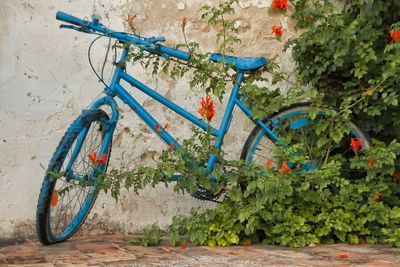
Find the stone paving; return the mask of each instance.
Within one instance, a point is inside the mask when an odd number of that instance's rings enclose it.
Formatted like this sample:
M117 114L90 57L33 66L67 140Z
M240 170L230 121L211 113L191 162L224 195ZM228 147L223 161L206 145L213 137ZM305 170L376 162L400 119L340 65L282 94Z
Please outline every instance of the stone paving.
M107 235L93 237L78 237L72 238L68 241L50 246L42 246L35 240L28 240L0 241L0 266L11 266L15 265L32 266L247 266L370 266L400 266L400 249L381 245L347 245L343 244L329 245L322 245L298 249L293 249L276 246L257 245L247 246L217 247L197 247L193 246L171 247L166 240L161 246L153 247L128 246L127 238L121 235Z

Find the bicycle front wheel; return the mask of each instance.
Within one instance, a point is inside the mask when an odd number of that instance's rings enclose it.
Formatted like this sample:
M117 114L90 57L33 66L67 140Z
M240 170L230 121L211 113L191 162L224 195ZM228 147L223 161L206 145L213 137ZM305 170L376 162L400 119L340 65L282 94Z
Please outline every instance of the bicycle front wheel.
M73 122L60 142L51 160L42 185L37 206L36 221L36 227L38 238L42 244L47 245L64 241L73 235L80 227L89 213L96 199L98 192L96 189L97 181L97 177L106 171L111 151L111 140L106 144L105 139L108 129L103 122L109 119L108 115L101 109L95 109L86 111ZM104 155L96 155L100 151L105 151Z
M271 116L266 117L262 121L266 125L281 139L285 139L286 145L290 147L298 144L302 144L297 153L307 156L307 162L301 162L301 166L294 164L289 164L290 168L296 168L300 167L307 170L317 169L325 162L327 158L336 158L342 160L342 176L350 178L355 178L361 175L358 170L351 169L349 159L356 154L351 147L351 139L359 141L362 147L367 147L370 145L368 136L355 123L351 121L349 126L350 130L341 140L339 143L332 142L331 145L320 146L317 141L320 137L315 131L316 125L327 121L326 115L323 109L317 109L317 115L315 119L310 120L310 113L312 108L309 103L298 103L281 110ZM276 158L276 151L277 143L268 136L263 128L257 125L253 130L246 141L242 151L241 159L251 161L260 166L271 166L280 167L281 163Z

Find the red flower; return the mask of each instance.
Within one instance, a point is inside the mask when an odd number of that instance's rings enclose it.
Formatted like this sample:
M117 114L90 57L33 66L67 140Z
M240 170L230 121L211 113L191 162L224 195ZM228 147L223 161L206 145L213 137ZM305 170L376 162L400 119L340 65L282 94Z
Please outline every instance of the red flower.
M156 131L159 132L160 132L160 126L158 123L155 127Z
M368 160L368 166L371 170L373 168L374 160L373 158L369 157Z
M58 198L59 194L58 195L58 190L55 189L53 192L51 200L51 206L54 207L56 206L58 202Z
M351 147L353 150L354 151L358 151L360 150L362 146L361 143L361 139L359 138L351 138Z
M98 164L105 164L107 160L106 158L106 154L104 152L101 157L97 161Z
M172 152L174 149L174 145L175 145L173 141L169 146L168 149L168 151Z
M89 157L89 158L93 164L105 164L107 160L106 155L104 152L101 157L97 160L97 152L93 152L91 153L90 153L88 157Z
M93 152L88 155L90 156L88 156L92 163L95 163L97 159L97 152Z
M400 172L396 170L395 170L392 175L396 181L400 182Z
M213 101L210 96L206 96L206 98L201 97L201 107L198 111L198 112L201 116L206 118L209 123L215 114L214 104Z
M272 4L273 6L274 11L276 9L286 10L287 4L288 4L288 0L273 0Z
M268 159L266 163L266 168L267 170L272 167L272 163L270 159Z
M187 23L187 18L185 17L182 18L181 26L183 31L184 31Z
M188 244L187 243L183 243L179 246L183 249L187 249L188 248Z
M339 254L339 258L341 259L345 259L349 258L349 255L345 253L341 253L343 254Z
M286 161L283 161L281 167L279 171L282 173L285 173L286 174L290 172L290 170L289 166L288 166Z
M282 27L280 26L273 26L272 29L272 33L274 33L277 38L281 37L283 33Z
M390 34L392 41L393 42L400 41L400 31L391 31Z
M373 200L377 202L380 202L381 200L381 194L380 193L376 193L378 194L374 195Z

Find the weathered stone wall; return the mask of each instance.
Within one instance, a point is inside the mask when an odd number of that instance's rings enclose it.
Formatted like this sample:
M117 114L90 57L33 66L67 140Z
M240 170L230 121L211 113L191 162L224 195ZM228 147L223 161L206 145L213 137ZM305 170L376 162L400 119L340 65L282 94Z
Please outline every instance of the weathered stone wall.
M87 17L93 13L99 14L104 24L114 29L128 30L124 19L129 15L136 15L135 24L139 33L145 36L165 36L169 45L184 42L179 26L184 15L188 19L187 30L189 40L199 42L203 51L216 51L215 30L199 19L198 10L201 4L218 4L217 0L210 1L192 0L62 0L58 1L36 0L0 0L0 199L0 238L33 234L36 205L40 187L47 164L60 139L70 123L101 92L102 87L90 69L86 57L87 48L93 36L76 32L58 29L60 22L55 20L56 11L61 10L79 17ZM193 207L212 207L213 204L195 200L188 196L174 194L171 189L160 186L143 190L140 195L124 193L118 204L104 194L99 198L90 216L86 231L93 234L115 230L130 232L135 231L146 225L157 222L162 226L167 225L174 214L187 212ZM283 45L270 37L272 25L283 25L286 39L294 33L287 17L279 14L268 14L271 0L240 0L236 15L242 43L236 47L237 55L271 57L278 54L283 68L290 69L292 65L289 53L281 53ZM132 167L139 164L153 164L152 156L157 154L165 147L125 105L121 104L124 111L113 142L112 167ZM187 83L190 75L178 81L174 81L163 75L156 78L143 72L140 66L129 66L129 70L160 93L167 96L196 115L200 98L205 93L189 89ZM190 127L184 120L144 95L130 88L133 95L163 123L169 122L171 134L181 139L190 135ZM224 149L234 157L238 157L244 141L254 125L236 109L230 132L226 138ZM94 48L94 64L100 68L108 41L104 40ZM219 125L224 104L217 104L215 126Z

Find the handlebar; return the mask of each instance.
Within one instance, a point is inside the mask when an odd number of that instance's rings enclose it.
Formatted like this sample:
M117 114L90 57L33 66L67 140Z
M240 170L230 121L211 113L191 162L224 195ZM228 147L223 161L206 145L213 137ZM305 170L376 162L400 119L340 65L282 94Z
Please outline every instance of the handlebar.
M56 14L56 19L62 21L78 26L82 26L86 23L89 23L89 21L86 21L73 16L63 12L59 11Z
M125 43L130 43L139 47L150 53L156 54L164 56L172 56L179 59L186 61L190 60L190 53L158 44L158 42L166 41L164 37L155 37L145 38L135 34L130 34L123 32L117 32L109 29L100 23L98 19L94 18L92 22L91 21L83 20L63 12L58 11L56 15L56 19L71 24L75 25L80 27L69 26L71 25L64 26L66 25L60 27L65 28L73 29L87 33L100 33Z

